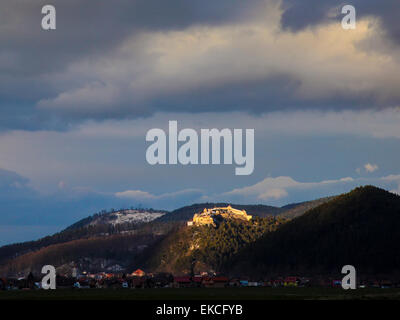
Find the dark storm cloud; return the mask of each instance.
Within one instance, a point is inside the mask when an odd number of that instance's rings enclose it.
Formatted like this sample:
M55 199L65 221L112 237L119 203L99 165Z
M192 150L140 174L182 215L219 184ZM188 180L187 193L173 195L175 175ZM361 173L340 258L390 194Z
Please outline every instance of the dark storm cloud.
M294 94L301 84L301 82L294 79L288 75L280 75L265 79L259 79L256 81L243 81L239 83L232 83L211 88L199 88L186 93L181 93L176 95L162 96L150 102L146 109L151 110L161 110L166 112L170 110L181 112L228 112L237 111L248 112L252 114L259 114L264 112L283 111L288 111L298 109L319 109L326 110L361 109L367 107L379 107L377 100L373 95L359 95L355 94L351 96L337 94L329 99L319 100L307 100L296 97ZM395 101L389 102L395 104Z
M384 0L380 1L372 0L358 0L346 1L324 0L283 0L283 5L284 11L282 17L282 23L283 27L295 31L301 30L309 26L329 21L336 20L342 16L341 9L344 5L353 5L356 9L357 17L360 18L367 16L374 16L380 18L383 26L393 40L400 45L400 24L398 20L400 13L399 0Z
M184 28L193 24L205 24L210 25L243 19L249 6L247 3L234 0L221 0L217 2L206 2L202 0L151 0L120 0L116 1L102 0L56 0L51 1L7 0L0 1L0 129L19 128L33 129L43 127L50 128L59 125L57 121L44 112L37 111L33 106L39 99L54 96L61 85L69 86L69 82L55 84L53 80L64 72L70 63L89 57L93 59L106 53L114 48L126 38L139 32L161 30L166 31ZM41 8L48 3L54 5L57 12L57 30L52 32L41 30ZM255 0L253 4L262 2L262 0ZM80 79L74 79L78 84Z
M2 73L12 77L18 74L28 76L51 72L61 72L68 62L89 54L100 55L117 44L126 37L143 30L165 30L180 29L193 24L219 24L231 20L238 20L250 6L233 0L221 0L216 3L197 0L151 0L120 0L116 1L102 0L55 0L50 3L55 6L57 13L57 30L52 32L42 30L40 24L42 16L41 9L49 1L37 1L7 0L0 3L0 41L2 45L0 51L0 58L7 59L7 64L0 64ZM262 2L257 0L252 3Z
M352 108L376 106L377 100L391 106L398 105L397 96L386 92L376 98L383 89L371 86L366 89L353 88L349 94L343 90L324 94L310 89L314 84L326 83L322 90L329 91L332 82L323 81L330 77L330 69L320 75L313 61L301 61L306 54L295 56L298 65L307 65L309 70L300 66L296 72L287 69L281 59L288 44L282 41L282 53L264 45L264 34L278 25L261 25L265 29L255 41L249 42L255 48L244 50L254 31L246 31L247 25L251 29L253 23L267 23L269 14L266 3L275 1L263 0L242 1L232 0L207 1L201 0L117 0L55 0L50 3L57 9L57 31L45 31L41 29L41 8L49 1L7 0L0 2L0 130L15 129L37 130L42 129L65 129L81 120L93 119L99 120L112 118L116 119L149 116L158 111L182 111L189 112L246 110L257 113L285 108ZM228 48L213 44L214 38L208 38L208 29L202 31L200 38L206 38L204 46L211 44L207 50L201 51L202 43L198 44L203 56L192 50L184 58L194 56L193 60L185 59L170 72L169 68L176 63L175 55L163 65L162 56L168 57L175 47L168 47L170 31L184 31L199 25L214 27L233 27L226 33L222 32L224 39L217 38L217 42L228 42ZM331 9L341 4L333 1L311 0L298 1L283 0L282 26L295 31L329 20ZM373 14L383 18L383 24L394 40L400 34L394 1L376 2L368 0L355 0L359 16ZM142 39L156 32L165 37L160 47L166 51L153 53L152 40ZM176 44L185 46L190 47L184 35ZM235 33L242 23L246 25L240 36ZM305 91L310 98L299 97L296 91ZM271 68L263 59L274 61ZM197 39L198 35L189 33L188 37ZM256 53L265 49L265 57ZM121 54L121 44L128 45ZM333 72L338 83L343 81ZM147 83L141 87L143 77ZM279 31L273 37L280 38ZM202 68L195 67L202 63Z

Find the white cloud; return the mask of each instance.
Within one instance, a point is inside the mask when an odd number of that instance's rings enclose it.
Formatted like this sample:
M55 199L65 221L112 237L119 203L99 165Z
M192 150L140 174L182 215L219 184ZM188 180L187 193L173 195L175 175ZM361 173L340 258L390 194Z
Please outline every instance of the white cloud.
M286 197L288 196L288 192L284 189L280 188L272 188L274 189L270 189L263 193L258 196L258 199L263 200L268 200L273 199L275 200Z
M138 190L126 190L128 191L119 192L115 193L115 196L119 198L125 198L138 199L145 200L158 198L156 196L150 193L144 191Z
M262 181L254 185L241 188L234 189L231 191L224 193L223 196L238 196L236 195L245 196L255 196L258 198L264 194L272 190L285 190L285 188L293 187L299 185L299 182L295 181L290 177L280 176L282 177L270 178L271 177L266 178Z
M390 174L392 175L390 175L383 177L382 176L382 180L392 182L394 181L395 183L396 181L400 182L400 175Z
M314 189L329 185L352 183L354 179L350 177L343 178L335 180L326 180L318 182L299 182L288 176L281 176L273 178L269 177L254 185L235 189L221 195L224 197L233 197L237 196L260 199L261 200L269 200L273 199L276 200L287 197L291 190L302 189Z
M356 171L360 176L363 171L363 169L366 173L370 173L374 172L379 169L379 166L375 164L367 163L363 165L365 166L356 168Z
M199 189L185 189L174 192L164 193L157 195L145 191L139 190L128 190L121 192L116 192L115 195L118 198L124 198L133 199L138 201L155 200L170 200L183 198L190 197L199 197L203 195L203 191Z
M265 204L276 205L281 206L293 202L298 202L317 199L316 198L336 195L350 191L358 186L367 185L374 185L397 193L400 189L393 189L393 187L397 188L400 184L400 175L391 175L378 178L356 178L348 177L337 179L312 182L303 182L297 181L290 177L284 176L274 178L270 177L266 178L260 182L253 185L241 188L237 188L219 195L215 195L207 200L214 200L241 203L257 203L260 201Z
M377 166L379 165L368 163L364 165L365 170L370 173L374 172L374 171L378 170L379 167Z

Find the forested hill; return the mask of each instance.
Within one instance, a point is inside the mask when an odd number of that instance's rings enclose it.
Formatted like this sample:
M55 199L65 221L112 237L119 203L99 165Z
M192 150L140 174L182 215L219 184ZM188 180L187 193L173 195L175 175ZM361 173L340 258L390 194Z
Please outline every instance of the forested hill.
M400 271L400 196L372 186L367 186L355 189L313 209L285 224L275 232L267 234L233 258L226 266L226 270L233 270L239 273L250 269L259 274L272 273L337 273L343 265L351 264L355 266L359 272L366 274L389 274Z
M192 265L196 273L213 270L217 272L221 271L221 268L227 261L250 243L254 242L266 233L273 232L283 224L287 222L287 219L273 216L268 216L264 218L256 217L249 221L231 219L225 220L216 227L206 225L189 227L185 226L176 231L172 232L166 237L148 249L142 256L142 265L149 270L155 271L170 272L177 274L190 274Z
M129 232L134 233L153 233L161 230L170 228L170 226L162 222L157 222L148 218L140 220L136 219L127 219L116 222L115 214L125 211L132 212L132 208L125 210L104 212L90 216L75 223L60 232L42 238L38 240L12 244L0 247L0 265L9 259L47 247L52 245L69 242L74 240L85 239L101 236L110 236ZM125 215L129 218L132 216L139 215L139 218L143 218L141 214L144 213L150 216L154 214L157 218L160 214L164 214L168 211L156 211L151 209L143 210L136 209L137 213Z

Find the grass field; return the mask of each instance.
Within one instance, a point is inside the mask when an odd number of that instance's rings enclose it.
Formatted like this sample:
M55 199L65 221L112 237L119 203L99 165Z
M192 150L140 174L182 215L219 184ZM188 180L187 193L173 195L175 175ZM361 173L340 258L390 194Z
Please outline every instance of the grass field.
M344 290L340 288L223 288L219 289L215 288L182 288L178 289L166 288L164 289L69 289L22 291L0 291L0 300L346 300L350 299L363 300L367 299L392 300L400 300L400 288L392 289L374 289L370 288L353 290Z

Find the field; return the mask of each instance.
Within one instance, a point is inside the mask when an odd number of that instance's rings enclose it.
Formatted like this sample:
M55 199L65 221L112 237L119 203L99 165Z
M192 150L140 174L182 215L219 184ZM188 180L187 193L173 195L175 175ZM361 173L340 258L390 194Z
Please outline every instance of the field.
M199 288L186 288L174 289L170 288L160 289L68 289L24 291L0 291L0 300L372 300L400 300L400 288L387 289L371 288L352 290L344 290L340 288L255 288L223 288L219 289L215 288L211 289Z

